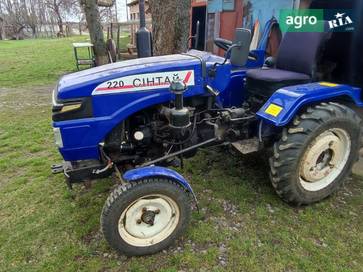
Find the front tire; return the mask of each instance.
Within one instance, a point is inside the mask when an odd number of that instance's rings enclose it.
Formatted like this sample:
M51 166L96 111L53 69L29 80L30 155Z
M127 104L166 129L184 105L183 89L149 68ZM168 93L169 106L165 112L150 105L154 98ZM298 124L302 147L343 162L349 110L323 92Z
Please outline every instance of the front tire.
M360 146L361 132L361 120L354 111L343 105L330 102L332 103L324 103L307 109L306 112L296 117L289 127L284 128L281 139L275 143L273 155L270 159L270 175L272 183L278 195L286 202L297 205L308 204L322 200L337 190L343 182L350 172L353 165L358 158Z
M148 179L144 179L125 185L118 186L111 194L108 198L103 209L101 217L101 227L105 238L112 248L123 254L130 256L136 256L153 254L166 248L182 235L189 222L191 213L191 208L189 194L177 183L172 180L165 178L152 178Z

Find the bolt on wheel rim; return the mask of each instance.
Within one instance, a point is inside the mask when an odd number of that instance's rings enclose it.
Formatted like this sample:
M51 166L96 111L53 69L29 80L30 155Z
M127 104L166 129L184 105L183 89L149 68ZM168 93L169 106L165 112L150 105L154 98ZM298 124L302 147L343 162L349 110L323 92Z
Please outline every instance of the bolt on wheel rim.
M345 130L338 128L334 128L326 131L319 135L308 147L302 159L299 173L300 183L305 190L312 191L318 191L330 185L339 175L343 170L349 158L351 150L351 140L348 134Z
M164 195L157 194L153 195L148 195L140 198L130 204L121 214L118 224L118 230L120 235L128 244L141 247L150 246L166 239L174 231L178 224L180 215L179 208L175 201Z

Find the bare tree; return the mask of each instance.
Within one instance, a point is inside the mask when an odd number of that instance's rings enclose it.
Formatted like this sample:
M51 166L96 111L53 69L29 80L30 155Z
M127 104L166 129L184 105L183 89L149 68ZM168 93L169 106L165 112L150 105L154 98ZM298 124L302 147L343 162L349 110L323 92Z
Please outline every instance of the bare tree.
M82 35L82 28L83 28L85 24L86 26L85 20L85 16L84 12L80 12L82 11L75 13L74 16L77 20L78 24L78 27L79 35Z
M30 27L32 31L32 37L35 38L37 34L36 31L37 31L38 19L38 8L37 4L38 4L36 0L26 0L28 1L22 0L23 3L25 20L26 25Z
M44 0L46 5L54 14L56 18L60 33L64 33L63 20L63 16L68 13L70 13L75 4L77 4L77 1L73 0Z
M153 45L154 55L160 55L185 52L187 48L187 41L189 34L189 20L190 0L149 0L152 17L153 31Z
M77 18L79 22L78 28L81 34L82 28L82 23L86 20L89 28L91 39L94 44L98 65L107 62L107 56L104 42L101 22L97 4L97 0L84 0L83 6L85 13L81 10L80 0L0 0L0 40L4 38L7 31L9 37L17 39L25 37L28 35L34 37L38 37L38 32L49 33L52 35L56 34L62 36L66 33L71 34L73 30L72 25L66 18ZM102 8L105 12L111 18L110 8ZM58 25L58 31L53 27Z
M19 39L22 32L26 26L26 9L24 5L18 0L8 0L4 3L4 7L6 14L5 21L8 26L10 27L11 31L14 35L15 39Z
M44 4L44 1L42 0L31 0L36 2L36 6L38 23L37 28L39 32L45 31L44 32L47 37L48 35L49 27L48 25L50 22L47 8Z
M2 40L6 39L5 28L5 22L4 18L0 15L0 40Z
M3 4L1 0L0 2L0 40L2 40L6 39L5 28L6 24L5 19L3 7Z
M63 24L63 20L60 11L60 6L62 2L63 1L52 0L48 0L47 3L48 7L52 9L54 12L55 13L60 33L64 33Z
M0 0L0 38L4 37L5 32L8 32L8 36L18 39L23 36L26 36L30 30L32 37L36 37L38 31L44 30L47 34L49 30L53 34L57 31L64 34L64 23L67 18L73 18L82 13L80 9L79 0ZM54 25L58 25L58 30L54 30Z

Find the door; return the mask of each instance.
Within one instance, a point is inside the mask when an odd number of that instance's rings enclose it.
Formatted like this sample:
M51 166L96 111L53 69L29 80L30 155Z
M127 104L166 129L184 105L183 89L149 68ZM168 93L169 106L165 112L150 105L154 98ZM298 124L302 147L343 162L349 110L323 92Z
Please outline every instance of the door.
M192 7L192 21L191 30L192 35L195 35L197 28L197 24L198 20L200 22L199 27L199 31L200 35L198 48L195 49L201 50L201 51L205 50L205 43L206 23L206 6L194 6L196 7ZM195 40L193 38L192 43L192 47L195 48Z

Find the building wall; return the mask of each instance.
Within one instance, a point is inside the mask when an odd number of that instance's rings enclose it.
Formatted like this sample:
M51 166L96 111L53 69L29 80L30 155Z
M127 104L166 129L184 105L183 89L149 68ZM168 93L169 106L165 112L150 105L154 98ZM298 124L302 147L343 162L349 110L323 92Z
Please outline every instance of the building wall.
M131 46L135 47L136 45L136 33L139 28L139 17L140 19L139 10L139 5L140 4L136 3L132 5L128 5L130 17L130 42ZM145 14L146 22L147 22L146 26L149 31L152 31L151 16L151 14L149 10L149 4L146 0L145 3Z
M312 0L300 0L300 3L299 8L301 9L305 9L309 8L310 4L311 4Z
M248 12L245 12L244 19L244 27L251 28L254 23L258 20L262 29L262 30L268 20L274 15L279 21L279 13L281 9L291 9L296 8L296 3L298 3L298 0L272 0L274 1L268 0L245 0L245 6L249 7Z
M223 11L220 15L220 37L225 38L223 39L233 40L234 38L235 29L239 27L242 27L243 13L243 0L235 0L234 7L233 11ZM219 49L218 55L219 54L220 55L225 54L223 50Z
M205 5L207 4L207 0L191 0L191 4L192 6Z
M208 0L207 13L207 21L206 50L220 55L224 55L224 51L218 48L214 44L214 39L218 37L233 40L234 36L235 28L242 27L243 13L243 0Z
M207 5L206 42L206 50L221 55L225 54L223 50L217 48L214 44L213 40L218 37L233 40L234 36L235 28L239 27L243 27L251 29L258 19L260 25L259 34L262 33L264 27L267 21L274 15L279 20L279 13L281 9L285 9L302 8L306 7L310 4L311 0L207 0L191 0L191 4L192 8L196 6Z
M130 6L129 7L130 20L138 20L139 18L139 4L135 4ZM152 13L148 12L149 8L149 6L148 2L145 2L145 11L146 11L145 15L146 19L151 19L151 14Z

